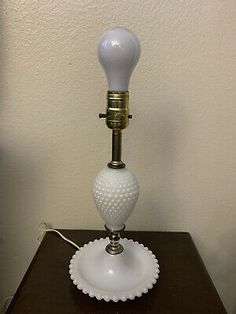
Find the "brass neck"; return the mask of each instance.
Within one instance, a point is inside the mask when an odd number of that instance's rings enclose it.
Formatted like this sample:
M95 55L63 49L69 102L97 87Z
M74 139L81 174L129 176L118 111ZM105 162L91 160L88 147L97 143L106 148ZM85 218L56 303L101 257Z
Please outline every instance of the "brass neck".
M106 165L109 167L115 169L125 168L125 163L123 163L121 159L122 149L122 131L118 129L112 131L112 160Z
M106 118L106 124L108 128L112 129L112 161L108 163L108 167L116 169L122 168L126 167L125 166L121 159L122 145L122 130L126 128L129 124L129 120L132 116L129 113L129 91L107 91L107 105L106 114L99 114L99 118Z

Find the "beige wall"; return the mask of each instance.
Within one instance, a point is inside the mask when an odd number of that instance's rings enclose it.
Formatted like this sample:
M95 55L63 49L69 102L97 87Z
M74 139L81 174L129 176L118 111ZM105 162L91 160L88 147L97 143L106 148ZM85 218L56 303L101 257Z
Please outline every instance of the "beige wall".
M147 230L183 230L191 233L218 290L230 313L236 313L235 291L236 287L236 214L235 210L236 200L236 123L236 4L234 0L182 1L132 1L118 1L6 0L1 2L0 27L1 44L0 57L1 92L0 97L0 187L1 223L0 231L1 267L1 299L13 294L37 247L38 223L45 221L59 228L103 228L103 223L96 210L91 198L90 189L94 177L110 158L110 133L96 115L105 109L105 94L107 87L103 72L97 60L96 49L98 38L105 29L117 26L124 26L134 31L140 39L142 50L140 62L133 75L130 86L131 108L134 118L124 135L124 160L140 180L141 193L136 209L127 224L128 229Z

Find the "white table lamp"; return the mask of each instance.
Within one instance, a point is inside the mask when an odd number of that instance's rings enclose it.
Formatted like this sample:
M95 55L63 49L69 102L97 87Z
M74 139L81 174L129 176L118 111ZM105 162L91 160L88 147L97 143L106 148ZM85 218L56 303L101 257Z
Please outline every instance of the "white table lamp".
M98 211L105 222L105 226L109 233L109 238L96 240L85 245L75 253L70 262L70 276L76 286L91 297L95 297L99 300L112 301L116 302L120 300L124 301L138 297L152 288L159 276L159 267L157 259L150 250L137 242L120 237L120 232L125 229L125 223L132 211L137 201L139 193L139 187L137 179L127 168L121 159L122 137L122 130L128 126L131 116L129 112L129 96L128 87L131 74L138 61L140 54L140 46L136 35L124 28L114 28L103 33L98 46L98 58L106 74L108 83L107 102L106 114L99 114L100 118L105 118L107 127L112 129L112 159L103 170L99 172L94 182L92 193Z

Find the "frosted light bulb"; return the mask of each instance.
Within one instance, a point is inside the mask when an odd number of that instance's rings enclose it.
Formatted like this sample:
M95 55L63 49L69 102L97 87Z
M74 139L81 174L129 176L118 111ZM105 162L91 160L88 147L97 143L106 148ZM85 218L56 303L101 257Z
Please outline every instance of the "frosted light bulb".
M140 53L140 45L138 39L135 34L124 28L115 28L104 32L100 40L98 47L98 57L101 64L106 74L108 82L109 90L116 91L127 91L131 74L139 59Z

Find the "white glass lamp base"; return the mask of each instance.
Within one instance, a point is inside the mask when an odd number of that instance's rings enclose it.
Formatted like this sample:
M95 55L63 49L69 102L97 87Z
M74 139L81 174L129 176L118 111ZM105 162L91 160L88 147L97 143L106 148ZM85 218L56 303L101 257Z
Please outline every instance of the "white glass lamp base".
M124 248L124 250L121 254L115 255L111 255L105 251L105 247L109 242L109 238L96 240L85 245L74 254L70 262L69 269L70 276L74 283L83 293L87 294L91 297L95 297L99 300L112 301L116 302L120 300L125 301L128 299L133 299L136 297L140 297L143 293L147 293L149 288L150 290L156 282L159 276L159 265L157 260L150 250L137 242L125 238L120 240L120 242Z

